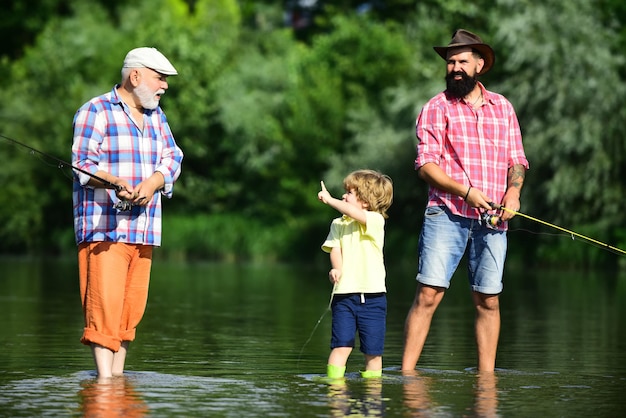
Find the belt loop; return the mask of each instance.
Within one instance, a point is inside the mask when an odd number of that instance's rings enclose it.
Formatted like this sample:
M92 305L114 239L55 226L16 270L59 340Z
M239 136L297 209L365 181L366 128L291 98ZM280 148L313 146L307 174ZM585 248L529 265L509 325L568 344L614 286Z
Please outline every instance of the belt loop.
M360 296L361 300L361 304L364 304L365 302L365 294L363 293L362 292Z

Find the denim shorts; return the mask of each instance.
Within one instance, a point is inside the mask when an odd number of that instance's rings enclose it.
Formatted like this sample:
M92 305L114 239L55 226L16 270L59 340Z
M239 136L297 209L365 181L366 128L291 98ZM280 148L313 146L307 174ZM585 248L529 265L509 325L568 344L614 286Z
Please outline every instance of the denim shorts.
M365 354L374 356L383 354L386 325L387 301L385 293L369 294L344 294L335 295L331 304L332 310L332 328L331 349L339 347L355 347L355 336L358 330L360 342L360 351Z
M426 209L419 241L419 255L417 281L426 285L449 288L451 279L463 256L467 253L469 283L472 290L484 294L500 294L503 288L502 279L507 248L507 237L505 231L499 231L488 228L477 219L471 219L451 214L446 207L437 206Z

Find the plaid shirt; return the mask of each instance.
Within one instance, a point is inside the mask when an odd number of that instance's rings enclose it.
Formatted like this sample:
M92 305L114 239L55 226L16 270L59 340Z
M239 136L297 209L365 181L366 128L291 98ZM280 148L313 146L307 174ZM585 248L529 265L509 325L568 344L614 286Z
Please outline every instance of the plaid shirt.
M157 171L163 174L165 187L155 194L147 206L133 206L130 211L121 212L113 207L118 200L113 189L95 188L87 185L90 176L75 171L76 180L73 189L73 206L76 243L106 241L161 246L161 194L171 198L174 183L180 174L183 154L175 142L165 115L159 106L154 110L144 110L143 131L131 120L129 107L118 97L115 85L111 92L92 99L79 109L74 118L73 128L72 165L93 174L101 170L126 180L134 187Z
M418 140L415 164L416 170L430 162L437 164L447 175L457 182L479 189L500 204L508 187L508 168L521 163L527 170L529 165L524 153L520 128L513 106L506 98L499 94L487 91L479 82L485 104L475 110L463 100L449 97L443 92L432 98L424 107L417 118L416 133ZM461 197L430 186L427 206L436 206L445 205L454 214L469 218L479 219L480 214L478 210L469 206ZM500 229L507 229L505 224Z

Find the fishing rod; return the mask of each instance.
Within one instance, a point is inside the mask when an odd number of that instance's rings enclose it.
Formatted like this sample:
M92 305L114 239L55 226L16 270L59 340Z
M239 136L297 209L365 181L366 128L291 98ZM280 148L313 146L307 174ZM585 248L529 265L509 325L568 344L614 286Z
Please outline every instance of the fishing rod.
M617 254L626 255L626 251L594 239L559 226L525 214L505 207L505 206L490 202L490 206L494 209L503 210L512 214L518 215L523 217L569 234L572 238L577 237L589 242L597 245L601 248L605 249ZM494 226L502 222L497 215L489 215L487 222Z
M59 163L59 168L66 166L74 170L87 175L96 180L114 189L118 192L122 191L123 187L115 184L96 175L75 166L50 154L45 153L14 139L0 133L0 137L3 138L12 143L23 147L41 155L46 158L53 160ZM132 205L129 201L120 200L115 204L115 208L121 211L129 211Z
M322 314L319 318L317 322L305 343L303 345L300 351L298 358L298 366L299 368L299 363L303 352L308 343L310 342L315 332L323 319L328 312L331 311L332 303L335 293L337 287L337 283L335 283L332 290L330 295L330 299L326 308Z

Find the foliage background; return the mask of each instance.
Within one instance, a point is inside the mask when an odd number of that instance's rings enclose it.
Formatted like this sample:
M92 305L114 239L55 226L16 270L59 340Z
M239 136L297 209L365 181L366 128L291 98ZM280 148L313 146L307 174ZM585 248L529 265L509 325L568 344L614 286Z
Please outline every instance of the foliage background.
M92 97L110 90L117 81L125 52L137 46L156 46L175 64L181 76L169 78L170 86L162 104L186 160L172 200L165 203L164 242L159 257L183 260L204 259L241 260L328 261L319 248L336 213L316 200L320 179L339 197L342 177L351 170L364 167L379 169L394 178L395 196L387 227L386 255L388 262L414 261L427 187L414 174L415 118L424 102L444 88L444 65L431 46L447 44L454 29L461 27L474 31L494 47L497 57L495 68L482 79L488 89L505 94L517 109L531 166L522 195L522 212L621 248L626 248L626 228L622 207L624 192L626 92L624 59L626 6L620 0L532 0L320 1L314 26L297 31L284 21L291 2L237 0L144 0L130 3L119 1L13 0L0 17L0 33L5 41L0 49L0 133L64 160L70 159L71 124L75 109ZM68 169L0 139L0 181L4 186L0 208L0 254L74 255L71 207L71 174ZM550 228L519 217L510 226L510 260L528 265L549 263L575 267L598 265L625 267L624 258L571 239Z

